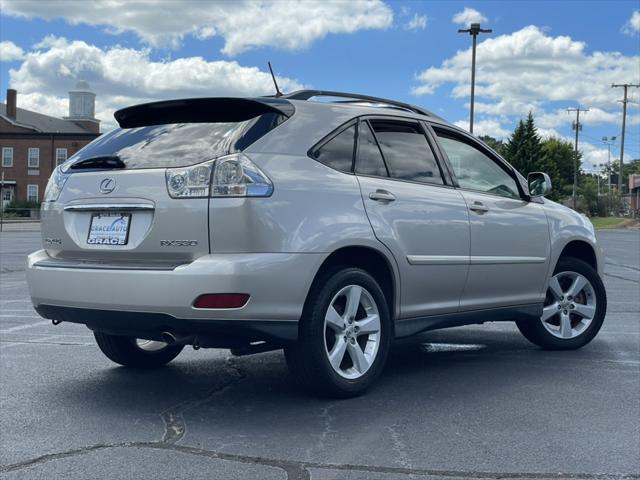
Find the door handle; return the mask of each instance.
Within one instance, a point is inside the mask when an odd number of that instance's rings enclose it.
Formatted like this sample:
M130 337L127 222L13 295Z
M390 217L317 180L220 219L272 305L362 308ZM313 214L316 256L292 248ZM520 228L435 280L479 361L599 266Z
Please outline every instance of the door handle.
M479 213L484 213L489 211L489 208L481 202L476 201L468 207L470 210Z
M369 198L375 201L384 202L390 202L395 201L396 197L391 193L385 190L379 189L375 190L377 191L369 193Z

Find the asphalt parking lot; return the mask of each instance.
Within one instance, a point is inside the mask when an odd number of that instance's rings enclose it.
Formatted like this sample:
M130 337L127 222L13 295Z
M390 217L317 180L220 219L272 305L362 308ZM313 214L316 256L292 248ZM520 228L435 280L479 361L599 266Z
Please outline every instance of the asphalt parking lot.
M56 327L36 315L29 302L24 272L24 254L40 247L39 231L0 233L0 479L154 478L159 479L355 479L522 478L640 478L640 230L611 230L598 233L606 252L606 283L610 307L601 333L587 348L571 352L545 352L528 343L511 324L494 324L432 332L394 346L386 372L371 392L360 398L338 401L312 398L295 389L280 351L237 358L222 350L186 350L167 368L151 372L130 371L110 363L95 346L91 333L83 326L63 324Z

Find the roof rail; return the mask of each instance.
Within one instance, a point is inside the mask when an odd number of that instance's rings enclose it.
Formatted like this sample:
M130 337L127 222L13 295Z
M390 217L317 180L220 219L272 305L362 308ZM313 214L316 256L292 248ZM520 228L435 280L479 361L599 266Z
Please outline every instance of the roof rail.
M306 89L304 90L299 90L282 96L281 98L284 98L294 100L307 100L311 98L320 96L329 97L347 98L367 101L386 104L404 109L423 115L438 118L438 116L429 111L417 106L393 100L377 97L365 95L342 92L334 91L318 90Z

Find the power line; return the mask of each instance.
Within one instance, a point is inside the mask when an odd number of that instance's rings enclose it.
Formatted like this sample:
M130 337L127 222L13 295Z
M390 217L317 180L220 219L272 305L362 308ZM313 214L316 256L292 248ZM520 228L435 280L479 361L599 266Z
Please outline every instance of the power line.
M574 178L572 196L572 205L575 210L577 206L577 194L578 172L578 145L579 133L582 129L582 125L580 122L580 112L588 112L590 109L583 109L579 107L577 108L568 108L567 113L576 112L576 120L572 124L572 129L575 130L575 149L574 166Z
M622 193L622 184L624 153L626 122L627 103L629 102L628 97L628 88L640 88L640 84L630 84L626 83L624 84L612 84L612 88L624 88L624 97L622 101L623 105L623 109L622 132L621 136L620 157L619 161L620 165L618 179L618 189L619 193Z

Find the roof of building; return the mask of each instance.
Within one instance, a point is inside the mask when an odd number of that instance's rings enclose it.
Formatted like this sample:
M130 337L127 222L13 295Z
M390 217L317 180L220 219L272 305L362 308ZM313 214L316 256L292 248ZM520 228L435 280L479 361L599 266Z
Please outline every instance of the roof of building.
M9 118L6 113L6 103L0 103L0 117L16 126L34 130L40 133L68 133L87 134L92 132L73 121L50 116L27 110L21 108L17 108L16 119Z

